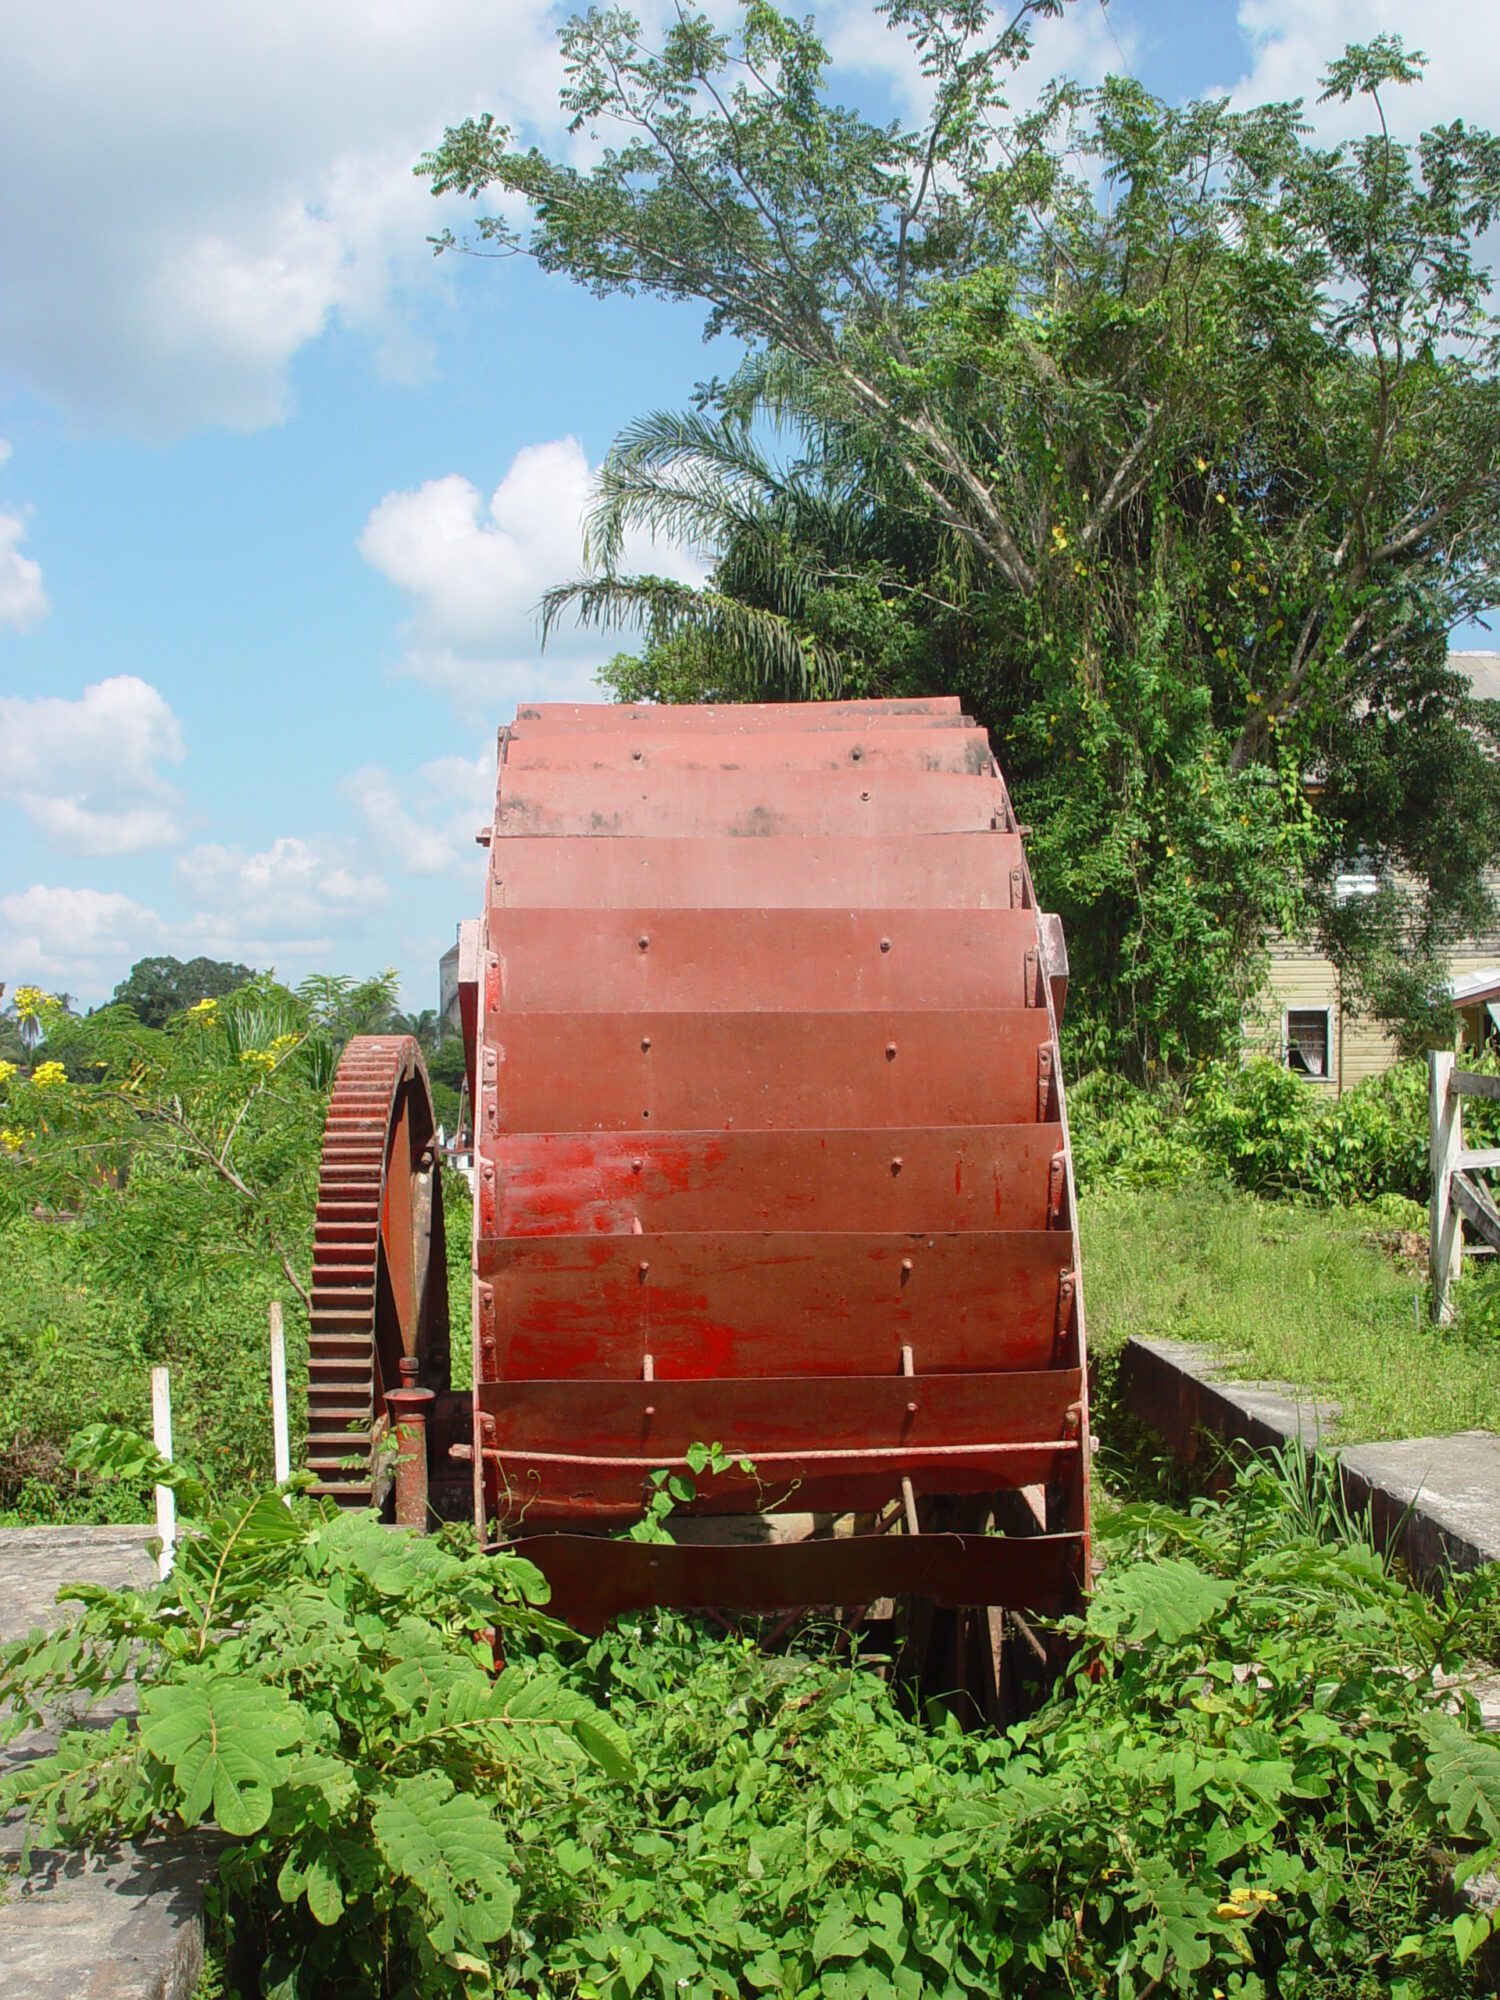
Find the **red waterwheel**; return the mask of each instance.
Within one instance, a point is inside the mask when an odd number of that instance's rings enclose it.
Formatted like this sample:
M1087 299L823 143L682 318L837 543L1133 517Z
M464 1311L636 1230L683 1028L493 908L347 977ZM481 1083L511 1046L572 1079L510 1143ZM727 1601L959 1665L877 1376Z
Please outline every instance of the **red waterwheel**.
M315 1222L309 1352L308 1468L317 1476L314 1491L351 1506L384 1505L391 1485L390 1457L380 1449L389 1429L388 1394L402 1385L402 1359L416 1362L416 1380L428 1388L446 1388L450 1376L443 1213L432 1099L420 1048L410 1036L361 1036L350 1040L338 1067L325 1127Z

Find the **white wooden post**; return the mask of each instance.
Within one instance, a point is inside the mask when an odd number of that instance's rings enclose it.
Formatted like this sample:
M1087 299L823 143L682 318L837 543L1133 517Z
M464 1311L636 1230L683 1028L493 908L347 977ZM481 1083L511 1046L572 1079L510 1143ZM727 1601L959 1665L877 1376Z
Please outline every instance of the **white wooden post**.
M151 1370L152 1394L153 1441L158 1454L169 1462L173 1455L169 1369L158 1365ZM176 1514L175 1495L170 1487L158 1484L155 1489L156 1525L161 1547L158 1563L160 1579L165 1580L171 1571L176 1539Z
M270 1353L274 1465L275 1480L278 1486L284 1486L290 1477L290 1458L285 1348L282 1304L273 1300L269 1307Z
M1432 1293L1432 1317L1436 1323L1450 1323L1455 1313L1450 1289L1460 1274L1462 1258L1462 1224L1451 1198L1452 1177L1458 1167L1462 1144L1461 1096L1451 1087L1456 1057L1450 1050L1429 1052L1429 1116L1431 1185L1429 1258Z

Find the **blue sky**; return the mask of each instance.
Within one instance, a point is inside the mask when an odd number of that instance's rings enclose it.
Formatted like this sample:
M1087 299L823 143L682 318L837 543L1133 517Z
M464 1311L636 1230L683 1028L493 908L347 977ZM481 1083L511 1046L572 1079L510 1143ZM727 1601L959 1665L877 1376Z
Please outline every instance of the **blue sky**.
M569 635L540 655L532 612L542 589L578 568L578 522L589 475L621 425L646 408L682 403L695 381L731 357L706 354L692 310L592 298L518 260L432 259L424 241L441 217L409 165L446 123L485 107L557 142L555 30L565 11L528 0L266 0L261 6L13 0L0 56L0 260L0 982L37 981L97 1002L142 954L232 956L285 974L398 966L409 1006L435 1004L435 958L478 902L494 730L526 696L589 697L594 667L623 641ZM1319 68L1348 41L1395 28L1431 56L1428 83L1397 113L1411 126L1457 115L1490 124L1500 78L1500 9L1460 0L1118 0L1076 0L1040 37L1035 70L1095 77L1123 66L1173 98L1223 86L1249 98L1314 93ZM835 0L815 9L840 58L843 95L884 108L907 88L902 55L865 0ZM690 556L658 552L653 566L693 570Z

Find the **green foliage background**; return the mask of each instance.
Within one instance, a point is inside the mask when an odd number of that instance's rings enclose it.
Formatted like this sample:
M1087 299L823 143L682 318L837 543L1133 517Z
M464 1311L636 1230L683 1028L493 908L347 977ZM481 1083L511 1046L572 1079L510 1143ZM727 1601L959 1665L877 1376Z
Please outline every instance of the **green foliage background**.
M600 145L587 161L521 144L491 117L465 118L419 166L437 193L500 201L472 225L477 248L524 252L595 292L683 299L744 346L731 377L699 384L691 409L646 413L622 432L602 469L583 574L548 593L547 618L645 629L605 678L622 695L680 701L957 692L992 732L1025 821L1042 898L1067 921L1084 1058L1142 1076L1233 1050L1271 926L1316 933L1369 1009L1420 1039L1453 935L1494 921L1483 865L1500 844L1494 704L1477 703L1446 657L1449 633L1490 606L1500 554L1500 385L1484 238L1500 208L1500 142L1454 121L1397 143L1384 105L1420 79L1424 61L1390 34L1348 49L1308 89L1360 112L1358 136L1319 146L1299 103L1165 102L1127 76L1014 89L1037 20L1064 12L1064 0L1028 0L999 12L970 0L889 0L874 9L925 79L922 113L888 125L837 99L816 24L755 0L727 27L683 8L654 36L623 7L592 8L562 30L563 110ZM702 589L621 568L628 532L676 535L713 564ZM1342 901L1338 875L1357 854L1387 878L1381 896Z
M141 1591L77 1587L78 1623L0 1651L0 1689L11 1731L137 1675L142 1719L76 1731L0 1784L0 1803L27 1806L37 1839L68 1844L207 1825L222 1832L239 1959L271 2000L350 1992L373 1996L549 1994L587 2000L768 1995L807 2000L925 2000L925 1996L1234 1995L1236 2000L1434 2000L1493 1990L1482 1960L1490 1920L1448 1910L1443 1873L1472 1874L1500 1856L1500 1759L1459 1682L1439 1685L1494 1628L1495 1584L1467 1578L1437 1605L1386 1571L1323 1474L1254 1465L1224 1503L1123 1509L1104 1523L1110 1561L1081 1627L1073 1672L1037 1715L1001 1734L921 1726L873 1668L802 1641L780 1653L664 1615L628 1620L587 1648L537 1611L542 1579L518 1557L482 1557L461 1532L419 1542L273 1494L194 1522L170 1582ZM81 1447L101 1467L142 1482L163 1470L139 1441L97 1433ZM496 1626L507 1663L490 1672Z
M218 1496L245 1492L271 1475L268 1305L283 1304L295 1456L305 1427L306 1288L322 1127L337 1058L350 1033L404 1028L392 1011L392 979L365 981L315 978L295 992L263 978L148 1027L124 1004L78 1018L40 995L31 1009L45 1036L0 1083L0 1187L0 1436L0 1519L24 1523L105 1517L140 1502L66 1464L67 1444L82 1423L105 1419L149 1428L151 1366L171 1367L175 1442ZM455 1370L466 1380L470 1217L467 1183L451 1174L444 1181Z

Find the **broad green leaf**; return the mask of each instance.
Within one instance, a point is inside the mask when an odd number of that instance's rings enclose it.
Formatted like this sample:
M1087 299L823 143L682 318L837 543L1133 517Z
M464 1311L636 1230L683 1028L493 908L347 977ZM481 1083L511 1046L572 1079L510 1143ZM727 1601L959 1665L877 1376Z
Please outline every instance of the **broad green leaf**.
M1089 1608L1088 1628L1095 1633L1136 1645L1156 1636L1169 1646L1204 1627L1221 1614L1234 1595L1233 1584L1209 1575L1190 1562L1175 1557L1137 1562L1117 1571L1104 1573Z
M1434 1716L1427 1720L1426 1731L1429 1743L1428 1788L1431 1798L1442 1809L1450 1831L1463 1836L1476 1821L1479 1832L1489 1841L1500 1840L1500 1746L1470 1734L1446 1718Z
M821 1965L830 1959L839 1958L857 1959L863 1955L867 1940L865 1927L845 1903L834 1900L823 1914L814 1931L811 1948L815 1962Z
M180 1793L177 1810L185 1825L197 1825L209 1811L225 1833L241 1836L256 1832L269 1819L274 1788L285 1777L284 1753L305 1736L304 1719L282 1691L249 1680L203 1679L183 1685L154 1687L142 1694L141 1740L150 1754L171 1768Z
M393 1873L409 1883L431 1913L428 1933L435 1950L444 1956L460 1944L491 1944L509 1932L515 1904L510 1848L500 1827L480 1798L457 1791L443 1773L427 1772L403 1782L378 1800L371 1820L375 1842Z

